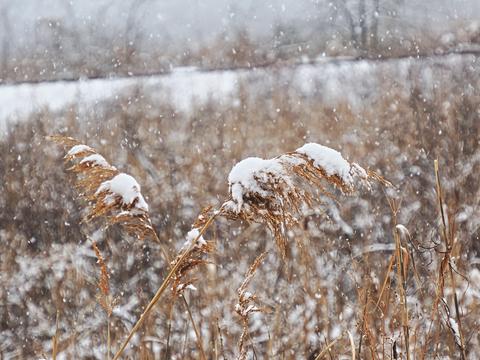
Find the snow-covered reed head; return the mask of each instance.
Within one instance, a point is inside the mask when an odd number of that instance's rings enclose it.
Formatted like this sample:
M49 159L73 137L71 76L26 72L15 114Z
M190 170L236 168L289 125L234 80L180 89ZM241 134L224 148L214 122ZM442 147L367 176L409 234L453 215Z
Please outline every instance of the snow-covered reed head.
M228 218L244 220L248 222L254 222L265 223L273 233L282 256L286 257L286 230L297 222L295 215L301 213L302 206L310 206L312 201L312 187L304 187L301 183L305 181L323 194L331 197L335 195L327 188L332 186L338 189L344 194L351 194L360 186L370 186L371 180L379 180L386 183L382 178L372 172L368 172L356 163L351 163L344 159L338 151L315 143L309 143L292 152L270 159L263 159L255 157L246 158L235 165L232 169L228 178L230 198L222 207L224 213Z
M140 238L151 236L158 241L157 236L152 226L148 211L148 206L141 192L141 188L137 181L130 175L121 172L107 162L105 158L90 147L70 137L58 136L50 136L51 140L64 145L69 149L65 156L65 160L74 164L68 170L76 174L75 186L80 192L80 196L85 199L88 205L84 221L88 222L98 219L105 219L107 225L118 224L124 226L129 233Z

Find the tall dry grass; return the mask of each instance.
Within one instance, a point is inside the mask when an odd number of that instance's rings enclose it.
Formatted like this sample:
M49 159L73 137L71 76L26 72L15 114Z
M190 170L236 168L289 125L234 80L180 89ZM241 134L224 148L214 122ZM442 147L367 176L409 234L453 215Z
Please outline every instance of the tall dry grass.
M165 357L167 343L172 358L199 358L201 343L207 358L236 358L244 324L234 311L239 296L236 292L254 259L266 250L270 250L250 287L270 312L249 316L249 337L259 358L310 358L320 357L407 358L406 329L410 358L460 357L463 351L456 342L456 316L454 293L456 289L465 357L472 358L478 348L478 240L478 182L474 181L479 170L478 141L478 75L468 62L461 71L438 66L430 70L437 86L426 89L420 80L423 70L412 68L408 84L385 80L383 98L357 110L345 103L329 107L316 98L305 98L279 90L249 96L246 82L237 107L211 103L198 108L193 115L176 112L167 101L160 103L138 89L114 101L97 105L90 113L76 107L54 115L46 111L12 128L10 135L1 142L1 209L2 273L11 275L2 279L2 352L7 356L31 357L52 354L52 337L56 334L58 355L74 357L104 357L107 337L106 315L96 300L98 271L97 259L85 234L91 233L111 272L110 289L119 298L110 320L112 350L119 348L172 266L164 261L160 243L135 239L114 226L96 234L99 222L80 224L83 216L76 192L68 182L59 150L44 143L44 136L53 133L75 134L114 162L118 171L132 174L142 186L154 230L165 247L178 252L204 204L221 205L229 190L225 178L233 164L253 154L268 159L309 141L324 143L387 177L396 187L385 191L394 202L395 217L382 190L357 197L342 198L341 206L329 197L322 197L324 206L315 204L287 234L291 261L282 262L267 227L219 218L205 234L205 238L218 244L208 263L191 273L197 291L183 291L191 313L190 317L180 297L170 315L171 295L158 302L127 346L125 356L140 358ZM455 285L451 283L439 208L433 160L439 158L443 205ZM444 272L443 296L439 296L440 273ZM59 313L57 332L55 328L57 309ZM354 353L347 330L354 340Z
M329 198L334 198L333 194L327 190L326 185L336 187L344 194L352 193L359 183L370 187L370 181L377 180L384 184L390 185L387 181L372 171L366 171L356 163L349 163L337 151L311 142L294 151L266 160L258 158L248 158L235 165L228 178L229 184L229 199L222 204L218 210L207 208L202 212L187 237L187 242L171 264L171 268L159 288L115 355L114 360L121 356L129 342L142 325L149 313L160 300L166 289L171 285L174 298L180 296L185 289L192 285L190 280L185 280L187 273L205 263L204 256L213 251L213 246L203 239L203 235L217 217L223 216L230 220L240 219L249 222L266 223L275 239L279 251L285 261L287 246L286 231L299 221L294 218L293 211L301 215L303 206L312 206L312 195L294 182L300 178ZM66 160L75 164L68 169L76 174L75 185L86 202L87 208L86 221L101 217L105 218L108 225L119 224L126 228L128 233L138 239L144 240L148 234L152 234L155 240L160 241L151 223L147 205L140 191L140 186L132 176L120 172L92 148L72 138L56 135L48 138L69 148L65 156ZM244 329L239 344L239 359L246 359L245 341L247 335L248 317L253 308L247 307L242 310L252 299L245 298L245 289L264 256L257 259L247 273L247 278L239 289L239 303L235 310L242 316ZM103 295L99 302L110 318L112 311L108 282L108 274L102 256L94 241L93 246L102 271L102 275L99 287ZM184 300L197 336L201 357L206 359L200 337L185 299ZM107 359L110 352L110 327L108 318L107 335ZM168 318L172 322L172 309Z

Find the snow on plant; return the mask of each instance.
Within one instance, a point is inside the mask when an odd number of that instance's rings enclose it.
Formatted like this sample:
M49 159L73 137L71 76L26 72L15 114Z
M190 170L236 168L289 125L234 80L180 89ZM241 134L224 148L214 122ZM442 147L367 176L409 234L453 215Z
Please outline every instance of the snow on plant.
M130 175L123 173L119 173L110 180L104 181L99 187L95 193L96 196L104 195L103 203L114 203L118 199L122 208L134 212L141 211L148 212L148 205L144 199L140 191L140 186L136 180Z
M77 175L75 184L79 191L81 196L88 204L84 220L88 222L102 218L106 220L107 226L119 224L125 227L129 233L143 239L149 235L158 240L156 233L153 229L148 211L148 205L141 192L141 187L132 175L119 172L117 168L108 163L105 158L90 147L81 143L73 138L61 136L52 136L49 138L70 148L65 155L65 161L74 163L68 170Z
M311 142L292 152L284 154L272 159L248 158L235 165L228 176L229 198L219 209L213 212L211 207L205 208L198 217L187 237L187 241L170 265L170 270L152 299L113 358L118 359L148 314L171 284L172 295L172 309L175 298L182 295L185 289L192 288L194 279L188 275L200 265L207 263L206 256L214 251L213 243L204 240L203 236L216 217L223 216L232 220L238 219L266 224L273 234L282 257L285 258L287 245L286 230L298 222L294 215L301 215L303 206L310 206L314 198L314 188L322 194L334 197L325 185L335 186L344 194L351 194L360 185L369 185L371 180L385 181L373 172L368 172L358 165L345 160L338 151ZM120 223L139 238L143 238L150 234L158 241L158 237L152 226L148 212L148 206L140 191L140 186L132 176L120 172L93 149L71 138L55 136L53 140L71 147L64 158L75 163L69 170L77 174L77 186L89 205L86 217L87 222L99 218L106 218L108 224ZM239 359L243 359L247 356L245 343L248 333L248 318L250 313L262 310L254 304L255 296L245 290L266 255L262 253L251 267L238 291L239 301L235 309L242 318L244 329L239 342ZM200 337L197 336L198 347L205 359ZM311 186L306 189L301 185L302 181ZM168 252L164 250L164 256L169 259Z
M349 162L336 150L314 143L308 143L293 152L287 153L271 159L263 159L255 157L246 158L235 165L228 176L230 198L222 207L224 214L229 218L234 219L238 218L248 222L254 222L265 223L272 232L282 256L285 257L287 244L286 230L298 222L295 215L301 214L302 207L311 206L314 193L307 190L315 190L329 197L334 197L333 193L326 188L327 184L339 189L343 194L352 194L360 185L369 187L372 180L377 180L386 184L388 183L372 171L368 172L358 164ZM301 186L302 180L311 186L306 188Z
M174 298L180 295L184 290L189 289L194 290L193 282L197 279L193 277L188 276L201 265L204 265L210 262L204 258L215 251L213 242L204 240L204 239L197 228L194 228L188 232L186 241L180 253L181 254L190 248L188 257L182 260L180 255L170 264L173 268L177 263L181 261L181 264L176 271L172 279L172 293Z

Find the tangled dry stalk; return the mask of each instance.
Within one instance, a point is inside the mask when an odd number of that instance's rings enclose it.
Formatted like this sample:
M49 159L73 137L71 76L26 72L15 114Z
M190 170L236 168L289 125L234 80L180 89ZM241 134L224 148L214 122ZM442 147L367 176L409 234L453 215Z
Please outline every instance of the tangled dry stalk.
M255 312L263 312L266 310L257 305L258 300L255 294L254 294L246 290L252 280L257 270L266 257L267 253L263 252L257 257L249 268L242 283L237 291L238 297L238 302L235 306L236 313L240 316L242 323L242 333L238 345L239 352L237 360L247 360L248 348L246 345L247 339L249 336L249 316ZM252 343L252 350L254 347Z

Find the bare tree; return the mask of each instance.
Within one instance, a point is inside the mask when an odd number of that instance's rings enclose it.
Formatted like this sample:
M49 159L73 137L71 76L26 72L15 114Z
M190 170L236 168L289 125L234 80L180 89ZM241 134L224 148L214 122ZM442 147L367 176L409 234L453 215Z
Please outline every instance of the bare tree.
M360 38L361 42L360 44L360 48L364 53L367 49L368 44L367 46L368 33L369 29L367 21L367 10L365 0L359 0L358 9L359 10L358 17L359 28L360 32Z
M125 33L124 37L125 41L125 45L124 48L125 52L124 61L124 65L127 66L132 62L132 57L134 56L136 47L138 46L138 42L141 38L140 33L136 28L136 24L138 19L139 11L148 0L133 0L130 6L126 22Z
M373 10L371 27L370 34L370 45L371 49L375 51L378 47L378 31L379 23L380 9L379 0L373 0Z
M382 11L380 4L380 0L357 0L353 1L345 0L339 0L335 6L335 11L331 12L333 16L338 17L332 22L339 24L343 19L344 25L348 32L349 40L354 48L358 50L361 55L365 56L374 51L378 50L378 44L379 30ZM395 1L396 7L402 2ZM390 0L388 3L392 3Z
M1 53L1 65L0 80L5 79L8 73L8 61L10 54L10 42L9 35L11 32L11 25L9 17L9 8L7 4L4 4L0 11L0 22L3 27L3 31Z

